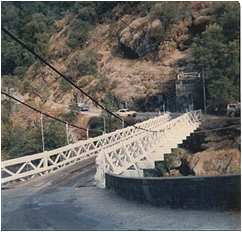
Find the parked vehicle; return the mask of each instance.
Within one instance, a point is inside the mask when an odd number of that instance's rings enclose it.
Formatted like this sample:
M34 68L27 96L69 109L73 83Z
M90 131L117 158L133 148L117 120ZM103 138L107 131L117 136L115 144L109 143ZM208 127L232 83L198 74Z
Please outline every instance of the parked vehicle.
M85 104L78 104L78 106L77 107L79 111L89 111L89 106Z
M137 115L136 111L131 111L127 109L123 108L124 109L120 109L115 113L118 115L122 117L136 117L136 113Z
M234 103L232 104L228 104L227 107L227 116L231 117L240 116L240 103Z

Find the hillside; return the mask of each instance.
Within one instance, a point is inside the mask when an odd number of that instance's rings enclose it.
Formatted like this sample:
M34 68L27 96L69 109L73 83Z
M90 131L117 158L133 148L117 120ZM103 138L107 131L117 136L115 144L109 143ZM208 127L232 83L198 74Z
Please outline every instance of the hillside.
M64 2L60 3L48 2L2 2L2 24L31 47L45 57L48 61L85 91L107 106L116 109L126 103L132 108L139 110L159 110L160 106L152 103L150 99L160 96L174 96L174 90L171 86L171 81L175 79L178 72L182 70L189 71L201 71L205 66L210 78L207 83L208 97L212 105L219 99L224 102L239 99L239 8L238 3L210 2L76 2ZM69 120L81 126L86 126L87 120L79 114L73 113L71 109L75 104L77 98L95 108L89 100L85 98L47 67L38 61L2 33L2 88L12 90L16 95L21 95L24 100L39 108L52 114ZM18 107L9 111L9 102L5 101L2 105L3 113L9 116L4 118L2 133L5 138L16 137L16 132L32 125L38 125L39 115L30 113L26 108ZM8 154L17 152L10 149L9 141L5 142L3 150ZM61 139L59 126L51 131L54 137ZM31 151L38 151L40 147L32 148L30 143ZM50 148L60 145L51 142ZM21 145L24 155L27 149Z

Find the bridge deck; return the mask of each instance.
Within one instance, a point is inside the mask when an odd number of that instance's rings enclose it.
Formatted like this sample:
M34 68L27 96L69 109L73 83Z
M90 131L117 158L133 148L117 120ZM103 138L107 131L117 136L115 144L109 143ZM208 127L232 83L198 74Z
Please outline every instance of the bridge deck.
M11 188L2 190L2 230L208 230L235 230L240 228L240 212L235 212L202 211L160 208L128 201L119 197L115 194L104 189L101 189L94 186L94 180L95 166L92 158L46 176L39 177L25 183L20 184Z

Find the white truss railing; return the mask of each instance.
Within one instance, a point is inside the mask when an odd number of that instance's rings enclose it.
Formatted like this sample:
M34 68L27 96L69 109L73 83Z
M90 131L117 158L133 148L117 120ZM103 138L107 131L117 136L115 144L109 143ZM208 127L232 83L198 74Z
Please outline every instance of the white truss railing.
M97 171L95 179L99 187L105 187L105 173L111 173L119 175L126 172L128 170L136 170L138 174L139 172L138 162L143 161L148 161L163 160L162 156L180 143L196 129L200 126L200 119L201 111L193 111L184 114L178 117L168 121L164 123L154 123L152 130L161 131L159 132L152 132L154 133L144 131L139 133L125 141L121 141L113 146L106 149L103 149L96 160L97 166Z
M106 154L112 150L117 153L120 153L118 147L124 147L125 150L126 144L131 147L134 142L140 144L140 149L148 150L148 149L154 141L150 140L151 137L147 134L154 134L145 130L137 129L137 127L143 128L149 130L156 130L159 128L171 119L171 115L167 113L166 114L150 119L141 123L136 123L136 127L132 126L93 138L86 140L79 141L57 149L36 154L8 160L1 162L2 183L19 180L25 180L40 175L44 175L66 166L71 165L79 161L105 153ZM138 146L133 146L135 147L127 149L131 152L130 159L131 159L137 156L133 153L141 154L138 152L132 151ZM116 165L115 161L107 163L110 165L110 169ZM123 157L121 153L119 157Z

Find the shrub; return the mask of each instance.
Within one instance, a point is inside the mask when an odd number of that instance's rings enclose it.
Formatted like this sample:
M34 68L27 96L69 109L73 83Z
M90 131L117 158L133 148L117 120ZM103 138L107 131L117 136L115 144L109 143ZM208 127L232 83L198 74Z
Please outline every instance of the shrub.
M61 78L60 82L58 83L60 83L59 87L61 91L66 92L70 91L72 89L72 85L71 87L70 83L68 83L65 79Z
M80 54L78 63L77 67L80 74L83 75L90 75L96 73L97 69L96 58L96 54L92 51L86 51L88 52L82 53Z
M2 141L1 145L2 151L5 155L4 158L12 158L19 157L32 154L37 153L42 151L42 146L41 131L40 127L39 122L35 122L37 126L34 127L29 124L26 128L20 125L13 126L10 121L8 122L5 121L2 125L1 132L1 137ZM46 150L50 150L61 146L66 145L66 139L65 126L58 122L44 118L44 126L45 146Z
M73 122L76 118L78 114L78 113L73 111L73 109L72 110L62 115L62 117L65 121L69 122ZM71 108L75 108L73 106Z
M167 31L173 23L175 23L180 20L184 18L192 16L191 15L191 3L187 2L161 2L154 4L151 8L150 13L150 17L153 18L159 18L164 28L164 32L168 32Z
M91 25L88 23L79 19L75 19L77 20L73 20L71 24L68 39L67 44L72 48L78 47L83 47L88 38L89 32L91 28Z
M80 52L81 51L76 52L68 63L67 66L67 71L68 69L67 75L71 76L72 78L76 76L76 75L80 76L84 75L88 75L95 74L97 70L96 58L96 54L94 51L90 50L85 50Z

